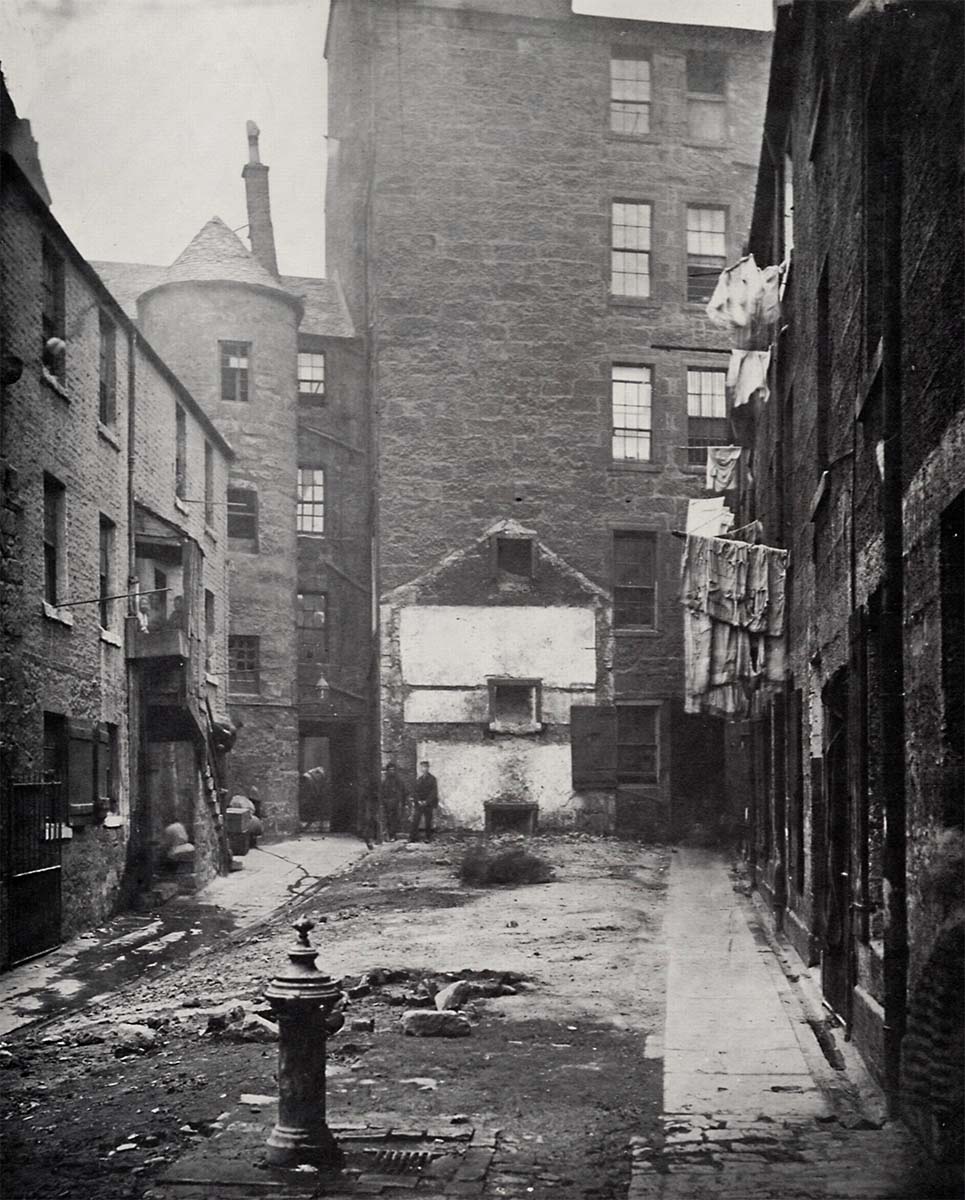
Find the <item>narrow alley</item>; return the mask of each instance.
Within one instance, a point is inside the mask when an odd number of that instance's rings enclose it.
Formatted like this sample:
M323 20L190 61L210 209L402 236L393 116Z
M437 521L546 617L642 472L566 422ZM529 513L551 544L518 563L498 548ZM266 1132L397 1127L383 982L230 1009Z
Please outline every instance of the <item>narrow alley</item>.
M387 844L353 862L352 842L335 839L337 863L299 899L289 889L293 872L267 871L232 904L220 887L219 903L237 932L193 954L153 966L75 1009L23 1025L4 1040L4 1194L22 1200L93 1196L109 1200L224 1200L239 1196L397 1195L698 1200L703 1197L872 1197L941 1199L957 1196L953 1181L932 1173L907 1131L885 1119L881 1096L839 1035L830 1035L806 973L788 947L772 942L727 859L707 849L649 847L584 836L530 838L529 845L555 868L549 883L483 889L461 885L457 871L466 845L453 838L434 845ZM312 915L320 968L338 978L350 997L346 1026L329 1044L328 1121L347 1152L342 1176L267 1167L263 1146L275 1118L277 1046L231 1021L265 1012L263 988L284 963L295 913ZM426 980L470 979L469 1038L404 1037L400 1013L423 1003ZM320 865L328 839L307 837L286 845L287 859ZM9 973L26 1014L28 966ZM149 1030L144 1044L129 1048L117 1035L134 1027ZM85 985L84 960L76 959L72 976Z

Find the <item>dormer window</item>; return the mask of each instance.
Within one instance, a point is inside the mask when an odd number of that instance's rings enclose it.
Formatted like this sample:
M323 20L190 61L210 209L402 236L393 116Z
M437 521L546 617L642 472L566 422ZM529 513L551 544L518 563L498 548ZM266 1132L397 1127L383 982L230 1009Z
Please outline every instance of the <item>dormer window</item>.
M495 539L495 562L497 573L528 579L533 578L535 565L535 546L532 538L507 535L497 535Z

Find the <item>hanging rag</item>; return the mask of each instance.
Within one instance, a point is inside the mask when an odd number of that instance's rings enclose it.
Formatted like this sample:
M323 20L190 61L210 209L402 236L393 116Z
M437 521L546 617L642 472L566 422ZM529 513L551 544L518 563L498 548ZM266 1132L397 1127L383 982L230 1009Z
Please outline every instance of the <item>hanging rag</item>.
M732 397L732 407L739 407L750 402L755 395L760 394L762 403L766 403L769 398L767 375L770 362L770 350L761 351L734 349L731 353L726 382L726 386Z
M725 506L723 497L695 499L688 500L686 527L686 533L697 533L705 537L717 537L727 532L733 525L733 511Z
M736 348L765 350L773 341L773 327L780 320L781 306L781 283L784 272L782 266L758 267L753 255L748 255L722 271L706 309L708 317L712 324L729 332Z
M741 455L741 447L737 446L707 447L706 477L705 482L706 491L725 492L736 486L737 465Z

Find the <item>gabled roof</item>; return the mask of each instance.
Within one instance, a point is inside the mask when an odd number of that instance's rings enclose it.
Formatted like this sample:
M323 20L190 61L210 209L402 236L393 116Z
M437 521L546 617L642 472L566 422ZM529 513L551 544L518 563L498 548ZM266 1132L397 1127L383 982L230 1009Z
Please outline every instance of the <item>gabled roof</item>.
M281 281L289 291L302 298L305 309L299 332L319 336L351 338L357 336L337 276L331 278L290 276L282 275Z

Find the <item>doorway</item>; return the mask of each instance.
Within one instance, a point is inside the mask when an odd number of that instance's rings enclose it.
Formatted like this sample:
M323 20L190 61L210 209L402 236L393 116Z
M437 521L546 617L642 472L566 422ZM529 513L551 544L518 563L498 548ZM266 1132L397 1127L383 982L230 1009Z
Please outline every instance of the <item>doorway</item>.
M827 739L824 756L826 809L826 867L823 902L824 922L824 943L821 962L823 994L835 1014L849 1027L850 1020L852 932L851 917L851 810L848 768L848 677L843 668L835 674L826 686L823 693L824 725Z
M301 724L299 740L299 776L319 765L325 770L328 787L331 832L354 832L357 826L358 794L357 732L355 726L349 722L322 721Z

